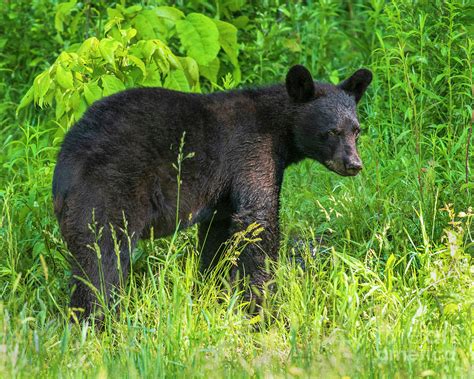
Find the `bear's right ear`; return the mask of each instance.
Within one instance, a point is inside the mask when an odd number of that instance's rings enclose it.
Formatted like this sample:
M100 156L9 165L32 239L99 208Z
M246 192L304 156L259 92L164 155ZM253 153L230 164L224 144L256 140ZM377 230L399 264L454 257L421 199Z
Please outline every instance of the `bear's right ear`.
M305 102L310 100L314 97L315 93L314 83L311 74L304 66L300 65L294 65L288 72L286 79L286 88L289 95L294 101L301 102Z

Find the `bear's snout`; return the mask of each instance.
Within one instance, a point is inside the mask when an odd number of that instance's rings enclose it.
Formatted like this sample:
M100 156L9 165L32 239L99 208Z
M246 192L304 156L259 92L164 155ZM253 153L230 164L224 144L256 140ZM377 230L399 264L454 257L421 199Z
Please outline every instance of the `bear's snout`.
M358 174L363 168L362 162L361 161L359 157L355 156L347 162L345 162L345 169L348 175L354 176Z

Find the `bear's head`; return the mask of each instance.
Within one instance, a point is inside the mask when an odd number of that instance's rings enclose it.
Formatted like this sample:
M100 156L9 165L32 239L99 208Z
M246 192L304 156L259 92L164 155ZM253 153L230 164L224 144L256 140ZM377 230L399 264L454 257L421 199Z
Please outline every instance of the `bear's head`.
M356 106L372 79L372 73L366 69L361 69L357 71L350 77L337 85L322 83L315 83L310 73L304 66L296 65L289 70L286 79L286 88L292 102L294 145L301 156L315 159L331 170L343 176L353 176L358 174L362 168L362 162L357 151L357 144L360 128L356 113Z

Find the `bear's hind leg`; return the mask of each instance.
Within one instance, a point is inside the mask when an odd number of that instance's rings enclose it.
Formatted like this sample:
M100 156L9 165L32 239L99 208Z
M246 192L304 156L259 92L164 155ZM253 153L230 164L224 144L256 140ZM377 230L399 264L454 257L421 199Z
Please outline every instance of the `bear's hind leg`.
M71 297L70 306L79 319L84 318L105 306L110 305L111 296L114 290L120 288L125 285L128 276L130 264L131 254L136 243L136 237L130 239L118 233L112 233L109 227L104 227L101 235L96 242L76 244L70 247L73 256L72 261L72 278L73 292ZM99 315L98 319L103 318Z

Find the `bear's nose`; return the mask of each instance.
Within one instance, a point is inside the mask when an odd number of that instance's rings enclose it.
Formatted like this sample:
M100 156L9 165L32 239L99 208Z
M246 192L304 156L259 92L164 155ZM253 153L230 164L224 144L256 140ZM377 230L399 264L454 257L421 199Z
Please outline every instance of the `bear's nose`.
M359 160L355 160L348 162L346 165L346 169L351 175L355 175L360 171L361 171L363 167L361 161Z
M345 167L350 170L355 170L360 171L363 167L361 163L359 162L351 162Z

